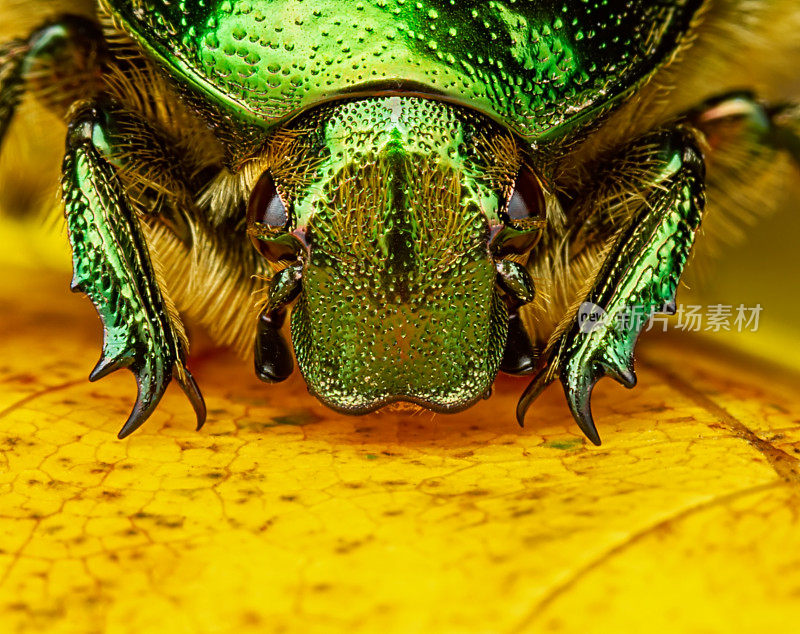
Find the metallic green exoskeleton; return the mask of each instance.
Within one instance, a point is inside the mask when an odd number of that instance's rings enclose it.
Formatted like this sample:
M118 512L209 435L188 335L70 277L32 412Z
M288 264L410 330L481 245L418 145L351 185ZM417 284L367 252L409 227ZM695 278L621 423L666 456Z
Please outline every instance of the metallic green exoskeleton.
M489 393L498 371L535 375L517 410L519 423L537 394L559 378L577 422L593 443L600 444L589 405L593 385L605 374L633 387L633 349L643 325L654 312L674 310L677 287L700 225L734 213L752 194L748 186L789 170L800 157L800 111L784 89L800 58L800 11L793 0L538 1L276 0L74 0L74 10L42 18L41 27L0 47L0 141L24 92L32 93L67 119L62 189L74 261L74 288L90 296L105 326L104 351L91 380L126 366L136 375L140 395L119 437L130 434L150 415L173 377L183 386L203 424L206 406L188 369L183 318L203 323L220 342L253 350L257 375L268 383L288 378L296 360L311 392L333 409L364 414L400 400L441 412L461 411ZM25 11L45 13L53 3L27 2Z

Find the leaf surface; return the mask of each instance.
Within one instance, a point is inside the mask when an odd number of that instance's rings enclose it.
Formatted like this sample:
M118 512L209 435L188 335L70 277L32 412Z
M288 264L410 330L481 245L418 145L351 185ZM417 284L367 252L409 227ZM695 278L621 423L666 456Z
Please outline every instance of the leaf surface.
M193 415L179 390L171 388L151 420L124 442L114 436L129 407L134 382L129 375L115 375L93 385L85 381L101 345L99 323L88 301L67 292L68 275L7 268L0 283L0 632L97 632L571 632L755 632L791 630L800 615L800 532L799 509L800 380L673 332L663 338L645 337L639 353L639 387L630 392L607 380L597 387L594 404L604 446L593 448L574 425L558 388L548 390L532 411L525 431L516 426L513 409L526 380L501 378L491 399L460 415L390 413L354 418L334 414L309 397L299 377L274 387L252 378L250 365L211 347L196 346L191 366L209 403L209 421L201 433L193 432Z

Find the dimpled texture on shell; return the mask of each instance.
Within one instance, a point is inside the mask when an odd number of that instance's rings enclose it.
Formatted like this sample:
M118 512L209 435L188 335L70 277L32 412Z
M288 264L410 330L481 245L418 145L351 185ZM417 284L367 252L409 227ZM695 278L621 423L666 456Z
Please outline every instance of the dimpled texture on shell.
M574 130L629 93L675 51L703 0L649 1L589 0L519 0L470 2L450 0L107 0L107 4L126 30L178 80L212 104L247 123L268 129L302 110L350 92L373 94L378 90L413 89L467 105L493 117L530 142L546 140Z
M396 400L413 401L442 412L466 408L489 389L498 369L507 332L507 312L495 286L496 270L488 249L490 219L507 196L520 162L511 136L477 113L427 99L387 97L339 103L314 110L292 125L304 130L324 159L315 172L302 200L289 202L301 220L306 219L310 251L303 276L303 291L292 313L292 337L299 366L311 390L329 406L349 412L365 412Z

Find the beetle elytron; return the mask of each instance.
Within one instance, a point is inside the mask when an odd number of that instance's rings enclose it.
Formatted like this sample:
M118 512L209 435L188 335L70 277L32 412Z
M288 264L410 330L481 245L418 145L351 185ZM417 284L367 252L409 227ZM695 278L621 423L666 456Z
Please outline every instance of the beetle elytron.
M617 318L669 310L707 204L730 219L746 199L774 199L773 192L754 189L792 170L791 161L800 159L800 110L780 90L800 59L800 13L794 0L533 1L351 0L75 0L31 32L0 47L0 138L5 134L19 100L28 92L65 116L68 126L62 188L74 266L73 287L90 296L105 326L103 352L92 381L125 366L135 374L140 394L119 437L132 433L151 414L173 377L187 393L202 425L206 407L185 362L188 347L181 319L199 320L222 342L255 349L256 373L265 381L283 381L297 362L311 392L335 410L362 414L401 400L443 413L465 409L488 393L498 371L536 375L518 405L518 421L547 383L560 378L575 420L593 442L600 443L588 403L593 386L605 374L633 387L632 352L643 321ZM577 307L588 301L607 316L586 332ZM24 11L39 16L53 8L53 2L25 2ZM291 347L281 331L291 304ZM257 306L250 296L265 290Z

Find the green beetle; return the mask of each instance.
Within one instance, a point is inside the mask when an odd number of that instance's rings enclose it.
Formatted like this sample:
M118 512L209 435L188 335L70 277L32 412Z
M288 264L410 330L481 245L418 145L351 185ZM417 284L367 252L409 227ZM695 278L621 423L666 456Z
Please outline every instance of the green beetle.
M105 326L103 353L91 380L125 366L135 374L140 392L121 439L147 420L173 377L187 392L202 426L206 407L187 366L183 318L202 322L220 342L254 350L256 374L267 382L285 380L297 362L311 392L330 408L359 415L402 400L439 412L462 411L489 393L497 372L535 375L517 409L520 425L531 402L552 380L561 379L574 417L589 439L600 444L589 406L592 387L605 374L633 387L633 348L644 323L654 312L674 310L676 289L709 200L725 214L760 176L785 171L800 157L800 112L779 89L799 58L800 13L791 0L537 1L358 0L100 0L51 17L30 35L0 47L0 141L24 92L30 92L65 116L68 126L62 186L74 266L73 288L90 296ZM756 99L750 86L763 89L776 105ZM282 328L291 305L291 346Z

